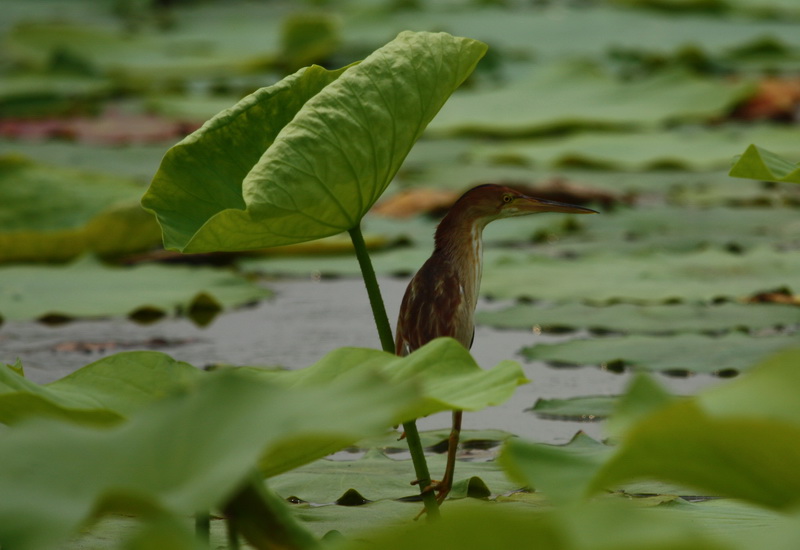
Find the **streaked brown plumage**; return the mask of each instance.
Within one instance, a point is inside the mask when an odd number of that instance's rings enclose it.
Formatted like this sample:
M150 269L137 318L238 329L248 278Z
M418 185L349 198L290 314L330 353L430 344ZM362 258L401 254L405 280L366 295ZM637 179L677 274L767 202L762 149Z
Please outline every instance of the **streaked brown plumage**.
M396 333L395 348L398 355L405 356L437 337L452 336L469 350L474 336L474 314L478 296L482 271L482 231L487 224L497 219L543 212L592 213L596 211L578 206L536 199L502 185L488 184L472 188L459 198L442 220L436 230L434 251L409 283L401 304ZM435 489L440 504L450 491L461 422L462 411L454 411L445 475L442 480L429 489Z

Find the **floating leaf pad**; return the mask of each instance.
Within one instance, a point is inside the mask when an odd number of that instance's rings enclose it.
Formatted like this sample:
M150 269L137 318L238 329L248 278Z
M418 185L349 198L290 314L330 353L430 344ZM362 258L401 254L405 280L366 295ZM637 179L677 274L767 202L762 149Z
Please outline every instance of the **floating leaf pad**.
M718 337L711 337L694 334L684 334L667 337L635 336L597 338L589 340L576 340L555 344L539 344L521 349L521 353L528 359L575 365L600 365L616 369L627 367L646 370L683 372L732 374L747 370L773 353L796 346L796 339L790 336L753 337L738 333L733 333Z
M270 486L283 497L295 496L305 501L317 504L335 503L349 488L354 488L370 501L386 499L419 498L419 489L410 483L415 477L413 466L410 459L399 460L391 458L376 450L369 450L365 456L354 461L347 461L323 459L271 478ZM494 462L477 462L458 460L456 468L456 484L464 483L463 492L452 494L450 499L467 497L467 483L470 478L479 477L494 495L518 489L518 484L509 480L501 468ZM433 475L438 476L444 471L446 459L443 455L427 455L427 463Z
M40 165L17 157L5 156L0 159L0 262L69 260L89 250L105 256L141 251L157 246L160 242L159 230L154 218L137 204L143 190L136 181L116 176L78 170Z
M216 310L243 305L270 296L269 291L227 270L203 267L168 265L141 265L129 268L107 267L91 258L87 257L68 265L62 266L13 266L0 268L0 277L3 283L0 289L0 316L7 320L40 319L51 317L65 318L96 317L130 315L141 309L187 313L191 317L193 307L200 316L213 303Z
M523 297L562 301L586 301L599 304L617 300L644 303L655 303L677 300L690 301L709 301L720 298L742 298L758 292L794 286L800 267L800 255L759 248L744 254L732 254L717 250L709 250L683 255L656 253L637 255L593 254L570 260L486 250L481 291L485 294L498 298L516 298Z
M621 83L595 65L587 63L555 63L536 67L526 76L519 76L502 88L462 93L454 96L431 125L431 131L442 134L467 133L485 133L505 136L549 132L577 127L638 128L652 128L670 121L703 121L719 116L749 93L752 85L742 82L734 84L694 76L682 71L663 72L653 77Z
M800 308L780 305L725 303L717 305L696 304L649 305L617 304L606 306L595 306L573 303L545 307L529 304L518 304L506 309L493 311L479 311L476 315L476 322L501 328L530 329L537 326L544 331L557 331L585 329L600 332L617 332L633 334L662 334L692 332L703 332L714 333L740 329L753 330L800 325Z
M652 169L666 168L700 172L728 167L732 158L748 144L754 141L761 143L766 147L789 154L797 150L790 145L797 135L797 129L789 127L761 126L745 130L740 126L723 127L711 130L683 129L645 133L583 133L559 139L517 141L511 140L501 143L476 147L472 152L475 162L493 162L562 168L570 166L577 166L626 171L646 171ZM776 176L753 178L774 180Z
M611 414L617 401L617 396L582 396L566 399L538 399L532 408L527 409L542 418L551 419L586 421L592 421L605 419Z

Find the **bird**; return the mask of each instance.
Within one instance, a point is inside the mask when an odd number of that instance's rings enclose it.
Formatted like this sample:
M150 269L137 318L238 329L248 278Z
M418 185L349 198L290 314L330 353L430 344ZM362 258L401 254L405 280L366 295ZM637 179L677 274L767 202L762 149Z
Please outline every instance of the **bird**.
M545 212L558 212L576 214L598 213L594 210L575 205L534 198L507 186L490 183L474 187L465 192L450 208L438 225L435 233L433 253L411 279L403 296L396 325L395 352L397 356L406 356L437 337L452 337L470 350L474 339L474 317L482 275L483 241L483 230L488 223L501 219ZM440 482L433 482L422 491L436 491L436 500L441 505L452 488L456 454L462 423L462 411L456 409L452 414L452 427L448 442L448 452L444 475Z

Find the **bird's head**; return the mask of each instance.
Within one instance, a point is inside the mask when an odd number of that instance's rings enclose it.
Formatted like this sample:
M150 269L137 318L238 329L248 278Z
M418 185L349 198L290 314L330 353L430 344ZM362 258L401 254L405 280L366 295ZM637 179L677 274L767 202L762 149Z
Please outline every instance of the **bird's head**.
M471 218L485 220L486 223L498 219L544 212L555 212L581 214L598 213L594 210L575 205L534 198L506 186L495 184L486 184L472 188L459 198L455 206L467 213Z

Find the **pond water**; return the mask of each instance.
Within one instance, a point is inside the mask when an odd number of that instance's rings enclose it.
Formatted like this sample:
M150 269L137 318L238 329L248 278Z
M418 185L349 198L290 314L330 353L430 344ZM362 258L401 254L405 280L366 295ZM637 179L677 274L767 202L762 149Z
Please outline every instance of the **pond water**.
M300 368L312 364L328 352L341 346L378 347L379 343L363 282L358 278L329 280L297 279L269 281L266 285L275 292L275 296L256 305L220 314L208 327L200 328L184 318L164 320L145 326L123 319L105 319L74 322L55 327L34 323L9 322L0 327L0 360L12 364L18 357L23 363L27 377L40 384L53 381L101 357L121 351L155 348L199 367L220 363L240 365L278 365L290 368ZM613 395L621 393L630 379L630 373L618 374L595 367L554 368L541 362L525 362L516 352L524 346L540 342L553 342L586 335L550 335L518 330L499 330L478 326L472 351L480 366L488 368L505 359L519 360L532 383L519 387L512 399L501 405L465 415L463 429L500 429L540 442L565 443L580 429L596 438L602 437L602 423L542 419L527 411L540 398L564 398L594 395ZM698 375L681 378L656 375L659 380L676 394L687 394L719 381L714 376ZM383 277L380 282L390 320L394 323L408 279ZM449 412L418 420L420 430L448 428L450 420ZM483 300L478 307L487 309L503 305Z

